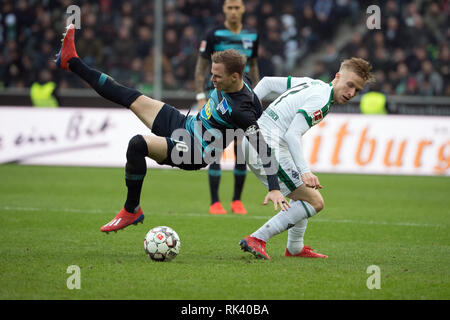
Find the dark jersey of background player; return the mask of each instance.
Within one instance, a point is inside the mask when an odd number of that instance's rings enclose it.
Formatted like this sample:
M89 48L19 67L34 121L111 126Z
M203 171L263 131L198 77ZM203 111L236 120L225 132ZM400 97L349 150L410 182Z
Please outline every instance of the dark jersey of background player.
M207 98L211 94L213 87L212 82L205 76L207 68L211 65L211 57L214 52L223 51L227 49L234 49L247 58L247 63L244 71L250 78L249 85L256 85L259 80L259 74L257 58L259 38L256 31L247 27L242 24L243 16L245 12L244 0L225 0L222 7L225 18L224 24L217 26L206 33L205 37L201 43L195 73L195 80L197 96L197 105L200 110L203 106ZM210 165L208 171L208 177L210 189L211 203L209 210L210 214L222 214L226 212L220 201L218 192L221 174L220 160ZM235 162L233 173L234 175L234 191L231 206L232 211L237 214L246 214L247 212L241 200L241 196L247 172L246 165ZM240 139L235 139L234 148L235 157L238 158Z
M201 57L210 61L213 53L219 51L223 51L229 49L234 49L247 58L247 63L244 71L250 78L250 79L255 86L259 79L257 65L250 68L250 64L255 64L258 51L259 38L257 32L254 30L243 26L240 32L236 34L230 30L223 24L218 26L209 31L206 36L206 40L202 41L199 49ZM205 91L209 91L215 88L214 87L209 79L205 86Z

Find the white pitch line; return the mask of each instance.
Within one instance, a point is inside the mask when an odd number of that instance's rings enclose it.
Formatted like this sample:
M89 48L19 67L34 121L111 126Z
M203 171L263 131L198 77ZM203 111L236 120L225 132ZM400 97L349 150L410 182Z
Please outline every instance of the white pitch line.
M16 207L4 206L1 210L8 211L43 211L58 212L62 212L83 213L110 213L111 211L100 210L96 209L83 209L63 208L44 208L24 207Z
M329 219L317 217L313 217L311 221L317 222L334 223L354 224L377 225L399 226L414 227L422 227L447 228L448 226L444 224L425 224L410 222L396 222L376 221L372 220L368 221L361 220L339 219ZM90 209L60 208L45 208L4 206L0 210L3 211L26 211L30 212L41 211L57 212L76 213L101 214L111 214L115 212L114 210ZM211 217L228 218L237 217L233 214L219 215L211 216L210 214L190 213L151 213L150 216L166 216L183 217L183 216L204 218L205 217ZM269 220L272 216L241 215L240 218L247 219Z

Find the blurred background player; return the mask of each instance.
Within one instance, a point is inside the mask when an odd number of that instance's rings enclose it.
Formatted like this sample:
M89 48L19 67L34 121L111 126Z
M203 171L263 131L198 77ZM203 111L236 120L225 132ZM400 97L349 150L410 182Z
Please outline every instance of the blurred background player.
M343 61L333 80L329 83L305 77L300 78L284 77L264 77L255 88L255 92L261 100L271 92L281 95L271 103L258 120L258 124L269 146L275 154L279 165L278 174L280 189L284 196L290 198L290 208L286 211L282 211L269 220L255 232L239 241L242 250L250 252L258 258L271 259L266 251L266 243L272 237L288 229L288 241L284 256L293 257L327 258L327 256L313 252L311 248L303 245L303 238L309 218L313 216L323 209L324 201L319 191L322 187L317 176L312 173L304 157L301 138L311 127L322 121L333 104L345 104L361 92L366 83L372 81L371 66L366 60L358 58L352 58ZM261 171L261 163L251 146L243 140L243 145L246 162L254 173L263 184L267 186L267 179Z
M221 51L232 48L236 50L247 57L247 64L245 68L245 72L249 77L253 85L257 84L259 80L259 74L257 58L258 44L258 35L256 31L245 27L242 22L245 10L245 6L242 0L225 0L222 7L225 18L224 24L215 27L207 33L206 38L201 43L195 71L196 97L199 110L203 107L210 93L214 88L212 83L208 78L205 82L205 74L211 62L211 57L214 52ZM210 214L226 214L226 211L220 201L218 192L221 176L221 166L219 161L210 165L208 171L211 200L211 204L209 210ZM231 207L232 212L236 214L248 214L241 200L241 196L247 172L245 164L238 164L236 160L234 170L234 192ZM234 148L235 158L238 158L237 154L241 149L239 146L241 142L236 139L234 141Z

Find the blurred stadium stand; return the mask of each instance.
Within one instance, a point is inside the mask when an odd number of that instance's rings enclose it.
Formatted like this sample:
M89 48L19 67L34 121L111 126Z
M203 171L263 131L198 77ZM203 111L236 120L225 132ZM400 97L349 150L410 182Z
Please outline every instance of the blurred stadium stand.
M450 6L449 1L413 1L389 0L385 1L327 0L286 0L270 1L246 0L245 24L258 30L260 35L259 61L261 77L268 75L288 75L309 76L327 81L331 80L341 60L351 56L364 57L372 62L377 81L372 87L366 87L364 91L375 90L388 95L388 108L391 113L450 115L449 49L450 27L448 22ZM57 96L61 106L100 107L119 107L101 98L71 73L58 70L52 60L60 46L60 37L66 22L66 8L75 4L81 8L81 30L77 30L77 51L85 62L110 75L120 82L151 95L154 81L153 49L154 37L154 1L129 0L125 1L105 0L96 1L46 0L1 0L0 5L0 105L30 105L29 88L39 77L42 70L49 70L58 87ZM199 44L207 29L223 21L221 1L201 0L165 0L162 57L164 101L177 106L190 107L194 101L194 70ZM381 29L370 30L366 27L367 7L377 2L381 9ZM359 98L347 105L337 106L333 112L359 112Z

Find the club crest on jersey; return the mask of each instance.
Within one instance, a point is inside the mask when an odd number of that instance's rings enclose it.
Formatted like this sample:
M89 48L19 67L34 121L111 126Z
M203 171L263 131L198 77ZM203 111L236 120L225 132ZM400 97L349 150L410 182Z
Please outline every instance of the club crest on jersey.
M224 97L221 102L219 104L216 109L221 112L222 115L224 115L230 108L228 104L228 103Z
M248 50L249 49L253 48L253 41L250 39L242 39L242 42L244 49Z
M315 111L312 115L312 124L314 125L318 123L323 119L323 115L321 110L319 110Z

